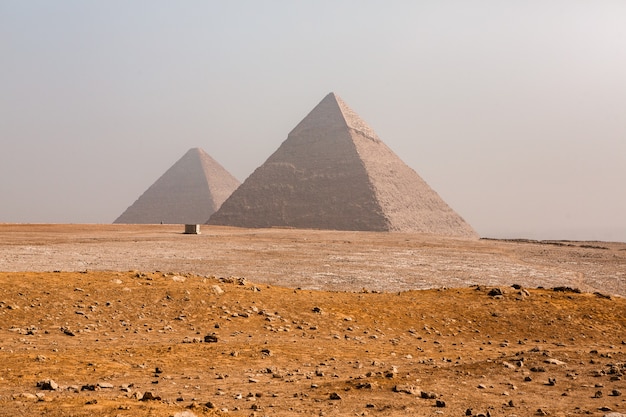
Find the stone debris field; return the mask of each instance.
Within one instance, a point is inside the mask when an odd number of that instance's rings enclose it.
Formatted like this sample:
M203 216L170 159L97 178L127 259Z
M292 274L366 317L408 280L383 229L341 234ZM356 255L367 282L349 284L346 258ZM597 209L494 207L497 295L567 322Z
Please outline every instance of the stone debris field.
M626 284L626 244L598 242L544 242L456 239L414 234L273 229L244 229L203 226L200 235L184 235L181 225L0 225L0 415L93 416L288 416L292 415L423 416L619 416L626 412Z

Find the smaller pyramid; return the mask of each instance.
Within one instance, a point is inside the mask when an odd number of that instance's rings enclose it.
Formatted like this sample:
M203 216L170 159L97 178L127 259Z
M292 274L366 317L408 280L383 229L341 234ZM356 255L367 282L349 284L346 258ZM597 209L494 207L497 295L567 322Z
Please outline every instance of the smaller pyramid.
M241 183L204 151L199 148L192 148L171 167L113 222L115 223L130 224L154 224L158 223L175 224L197 224L204 223L208 217L212 215Z

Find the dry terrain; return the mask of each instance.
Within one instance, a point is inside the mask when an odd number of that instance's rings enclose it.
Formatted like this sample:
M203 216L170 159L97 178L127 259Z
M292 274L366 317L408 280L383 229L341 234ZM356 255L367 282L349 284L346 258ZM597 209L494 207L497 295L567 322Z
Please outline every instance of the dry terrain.
M0 415L93 416L316 415L517 416L605 416L626 411L626 244L598 242L536 242L454 239L412 234L312 231L285 229L236 229L203 226L201 235L182 235L182 226L80 225L0 225L0 352Z

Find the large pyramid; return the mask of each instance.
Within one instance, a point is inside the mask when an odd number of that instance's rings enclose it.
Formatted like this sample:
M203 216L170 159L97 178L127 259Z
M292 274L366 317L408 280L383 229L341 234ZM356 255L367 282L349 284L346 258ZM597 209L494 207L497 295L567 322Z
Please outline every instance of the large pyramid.
M290 132L287 138L262 166L256 169L210 218L208 224L247 227L283 227L348 230L418 232L461 237L477 237L476 232L438 196L415 171L410 168L382 142L371 128L334 93L330 93Z
M214 213L239 185L239 181L228 172L218 163L200 148L192 148L170 168L129 207L113 223L140 223L197 224L204 223L209 216Z

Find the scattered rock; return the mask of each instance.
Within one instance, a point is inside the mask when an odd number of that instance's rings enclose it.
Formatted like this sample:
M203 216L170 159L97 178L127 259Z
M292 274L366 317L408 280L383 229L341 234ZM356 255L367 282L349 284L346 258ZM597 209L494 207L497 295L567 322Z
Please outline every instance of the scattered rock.
M332 393L331 393L329 398L332 400L340 400L342 399L340 395L338 393L334 392Z
M504 295L503 291L499 288L492 288L488 293L487 295L492 296L490 297L502 296Z
M198 417L192 412L187 410L185 411L179 412L174 414L173 417Z
M148 391L146 391L141 398L140 401L150 401L148 400L160 401L162 397L153 395L152 392Z
M50 379L46 380L38 381L36 386L42 390L50 390L55 391L59 389L59 387L57 383L53 380Z
M204 342L207 343L214 343L218 342L218 336L214 333L210 333L212 334L205 335L204 338Z
M385 372L385 377L388 378L394 378L398 372L398 368L396 366L392 366L390 369Z
M68 328L63 328L61 329L65 335L71 336L75 336L75 333Z
M14 397L14 399L29 400L38 401L38 399L36 395L29 393L22 393Z
M221 287L217 285L213 285L212 287L212 291L217 295L220 295L224 293L224 291Z
M420 397L423 399L435 399L437 398L437 394L432 392L422 391L420 393Z
M416 387L411 385L404 384L402 385L396 385L393 387L393 391L399 393L404 393L412 395L417 395L418 391Z
M554 286L553 291L558 292L570 292L579 294L583 292L578 288L573 288L565 286L558 286L560 287L555 287Z
M594 292L594 296L595 295L600 298L605 299L611 300L611 296L609 295L598 292Z

